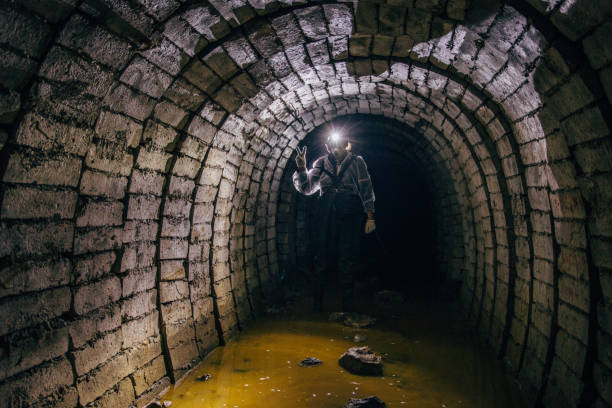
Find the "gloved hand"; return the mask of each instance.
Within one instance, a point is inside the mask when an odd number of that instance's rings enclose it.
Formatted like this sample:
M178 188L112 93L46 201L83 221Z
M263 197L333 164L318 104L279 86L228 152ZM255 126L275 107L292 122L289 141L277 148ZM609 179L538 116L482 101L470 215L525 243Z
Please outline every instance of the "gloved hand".
M297 148L297 152L295 160L299 171L304 171L306 168L306 151L307 149L305 145L301 150L298 146Z
M375 220L373 218L369 218L366 220L365 227L365 234L369 234L373 232L376 228Z

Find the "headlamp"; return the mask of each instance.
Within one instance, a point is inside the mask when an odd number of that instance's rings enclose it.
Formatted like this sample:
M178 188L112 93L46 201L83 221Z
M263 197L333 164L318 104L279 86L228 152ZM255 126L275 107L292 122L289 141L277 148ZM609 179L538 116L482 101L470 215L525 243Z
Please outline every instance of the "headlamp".
M342 144L346 141L342 134L337 131L332 131L329 136L328 139L328 144L331 146L337 146Z

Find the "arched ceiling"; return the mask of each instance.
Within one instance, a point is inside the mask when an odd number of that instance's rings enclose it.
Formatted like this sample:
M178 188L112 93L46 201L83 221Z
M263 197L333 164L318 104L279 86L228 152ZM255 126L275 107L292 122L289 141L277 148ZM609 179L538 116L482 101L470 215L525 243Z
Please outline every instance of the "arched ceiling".
M86 321L108 305L131 305L149 295L150 310L121 313L127 324L147 324L142 338L123 339L119 350L156 341L171 381L178 378L213 346L244 326L272 288L278 272L276 216L283 174L292 170L293 150L313 129L342 115L365 114L376 118L390 130L380 143L434 165L457 206L447 214L461 213L463 260L452 274L470 280L470 313L483 333L539 403L556 407L581 401L611 401L600 380L611 372L612 363L596 346L610 343L609 249L612 233L610 213L610 52L607 42L611 3L604 1L480 1L450 0L362 1L245 1L52 0L48 2L25 1L0 7L0 173L3 183L0 261L5 275L18 276L1 294L8 317L0 337L49 321ZM24 375L49 359L63 359L68 349L12 366L5 376ZM83 406L109 391L82 388L83 368L75 368L73 382ZM46 298L69 299L41 312L30 306ZM62 271L39 282L31 279L42 268ZM24 303L23 311L9 312Z

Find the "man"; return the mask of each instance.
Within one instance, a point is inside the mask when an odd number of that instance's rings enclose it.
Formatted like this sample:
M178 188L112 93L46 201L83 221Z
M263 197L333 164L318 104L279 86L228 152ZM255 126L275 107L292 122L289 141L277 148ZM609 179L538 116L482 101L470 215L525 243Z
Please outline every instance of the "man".
M314 231L314 309L319 312L322 308L323 288L325 284L324 273L330 263L331 255L337 253L339 284L342 291L342 307L344 311L353 310L353 274L360 251L361 232L363 227L363 214L366 213L365 234L375 231L374 208L375 198L369 173L362 157L350 153L351 147L348 138L333 132L326 143L328 154L319 158L314 162L311 170L306 170L306 147L297 150L296 161L298 169L293 175L294 186L298 192L309 196L319 191L319 199L317 203Z

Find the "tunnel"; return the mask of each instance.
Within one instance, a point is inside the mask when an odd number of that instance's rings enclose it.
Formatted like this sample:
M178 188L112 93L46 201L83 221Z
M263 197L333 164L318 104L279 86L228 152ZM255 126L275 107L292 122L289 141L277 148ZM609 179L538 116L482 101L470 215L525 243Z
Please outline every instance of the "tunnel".
M531 407L606 407L612 405L612 145L610 141L612 88L612 2L605 0L207 0L15 0L0 5L0 407L142 407L183 378L210 353L249 328L284 285L309 264L307 225L312 198L297 193L292 182L297 147L308 146L309 165L322 151L325 131L332 125L348 128L356 151L367 161L377 195L377 236L363 238L380 281L399 286L453 287L465 314L484 344L519 384ZM411 272L400 277L396 272L407 267Z

